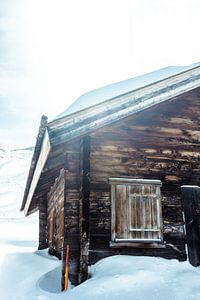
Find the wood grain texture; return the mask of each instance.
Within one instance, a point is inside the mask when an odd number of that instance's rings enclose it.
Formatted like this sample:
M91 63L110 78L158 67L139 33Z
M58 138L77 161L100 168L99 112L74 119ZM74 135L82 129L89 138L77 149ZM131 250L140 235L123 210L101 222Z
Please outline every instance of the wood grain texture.
M85 136L87 137L82 138L81 147L80 166L81 166L80 170L81 184L80 201L79 208L79 225L80 247L80 252L79 271L78 282L80 283L84 281L88 278L89 251L89 226L90 204L90 200L89 202L90 194L90 136Z
M47 217L48 239L48 245L50 249L50 252L56 254L60 259L62 253L64 234L64 197L65 175L65 170L61 169L59 177L55 180L54 184L51 189L47 196Z
M77 285L79 281L80 257L80 248L81 244L80 237L80 211L81 207L80 205L81 189L82 175L80 159L81 155L81 140L79 141L74 141L70 143L66 144L63 150L65 154L65 168L66 172L65 181L65 195L64 218L64 242L63 257L63 261L65 261L65 253L66 245L69 245L69 280L73 283L71 284Z

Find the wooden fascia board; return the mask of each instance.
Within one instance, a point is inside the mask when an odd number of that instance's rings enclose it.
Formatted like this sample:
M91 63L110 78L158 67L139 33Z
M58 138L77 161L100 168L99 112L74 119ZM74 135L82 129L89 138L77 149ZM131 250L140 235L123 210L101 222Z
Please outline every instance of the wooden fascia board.
M29 209L32 199L33 196L42 171L43 169L49 154L51 147L48 133L47 129L46 129L42 144L41 150L40 153L35 169L31 183L25 206L24 211L24 212L26 216L31 213L29 213Z
M47 117L43 115L41 118L41 120L40 124L36 141L36 143L33 154L29 171L27 179L25 188L24 193L22 204L20 210L23 211L26 203L27 198L32 180L35 169L39 156L41 149L42 144L46 128L47 128Z
M61 127L65 128L62 134L56 137L51 137L51 144L56 145L68 141L77 137L96 130L115 121L119 120L130 115L141 111L149 108L155 105L178 96L200 86L200 67L193 70L188 71L167 80L160 82L149 87L144 88L141 90L130 93L121 97L117 101L115 98L115 103L112 101L108 102L106 106L104 102L104 107L93 107L93 111L92 114L97 117L91 122L87 122L87 118L91 116L91 109L83 114L81 120L80 115L78 118L72 119L65 123L63 123ZM53 128L55 136L56 136L56 129L60 130L60 126L57 128L51 123L49 126L50 132ZM103 110L109 112L103 117L98 117ZM81 126L76 126L80 121L84 121L84 119L86 120L85 124ZM74 128L70 126L74 123Z

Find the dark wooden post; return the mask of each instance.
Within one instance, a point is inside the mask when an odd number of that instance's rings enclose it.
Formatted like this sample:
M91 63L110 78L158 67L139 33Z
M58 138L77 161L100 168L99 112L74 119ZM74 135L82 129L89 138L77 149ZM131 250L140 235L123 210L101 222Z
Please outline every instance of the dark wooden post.
M41 198L43 199L39 199L39 244L38 248L39 250L44 249L48 247L47 238L47 199Z
M64 288L64 280L65 260L66 250L67 244L69 247L69 278L70 282L74 285L78 284L79 265L80 257L80 247L79 224L79 212L80 192L81 180L82 176L80 176L80 142L78 141L77 143L69 144L67 149L65 167L66 172L65 173L64 212L64 230L63 251L62 255L63 267L63 275L62 288Z
M185 218L185 223L187 239L189 262L195 267L200 265L200 187L196 186L183 186L181 187L182 195L182 199Z
M78 279L79 283L80 283L86 280L88 276L89 250L89 207L90 185L90 138L91 137L87 136L82 139L82 141L81 162L82 168L81 167L82 180L80 198L79 224L80 244L80 252L79 273L79 277Z

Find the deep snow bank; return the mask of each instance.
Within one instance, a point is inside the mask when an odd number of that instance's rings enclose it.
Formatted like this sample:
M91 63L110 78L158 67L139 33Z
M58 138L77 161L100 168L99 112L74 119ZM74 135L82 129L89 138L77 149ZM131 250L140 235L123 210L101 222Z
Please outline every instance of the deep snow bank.
M103 260L99 261L96 265L92 266L90 270L92 278L81 285L68 292L66 299L81 300L155 300L195 300L200 299L200 284L199 286L200 269L192 267L188 262L179 262L176 260L168 260L160 258L150 257L139 257L116 255L118 256L109 257Z
M26 250L21 247L17 249L11 248L6 248L7 252L5 256L1 265L0 272L0 299L5 300L34 300L39 299L43 300L52 299L58 299L54 297L59 297L59 294L56 295L52 292L58 292L61 294L60 289L60 284L55 291L53 289L60 281L61 273L59 277L59 270L61 271L61 263L57 259L46 254L46 258L43 254L43 251L35 252L33 247L28 249L29 251ZM43 280L47 276L49 287L51 293L47 292L43 289L45 286L47 281ZM48 277L48 273L53 270L54 277Z

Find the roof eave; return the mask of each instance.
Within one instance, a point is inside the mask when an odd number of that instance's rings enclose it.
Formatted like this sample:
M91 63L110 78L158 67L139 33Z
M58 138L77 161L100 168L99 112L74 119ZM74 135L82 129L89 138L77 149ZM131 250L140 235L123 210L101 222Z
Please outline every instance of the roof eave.
M29 208L38 182L43 169L48 157L51 147L48 132L46 128L44 136L40 153L35 169L29 190L26 201L24 209L25 216L27 216L29 213Z
M66 142L77 137L93 131L104 126L128 116L170 99L174 98L182 94L200 86L200 67L196 67L189 70L156 83L138 90L119 96L97 105L58 120L48 123L50 137L52 145L57 145L61 143ZM62 133L57 136L60 130Z
M42 116L41 120L38 134L34 151L30 168L29 173L28 175L25 189L22 204L20 210L23 211L27 205L27 200L29 196L31 184L32 184L32 181L35 175L35 171L37 167L41 151L42 147L43 149L44 139L47 134L48 134L47 129L47 118L46 116ZM49 136L48 139L49 141Z

